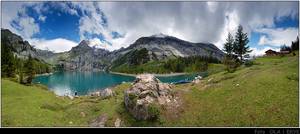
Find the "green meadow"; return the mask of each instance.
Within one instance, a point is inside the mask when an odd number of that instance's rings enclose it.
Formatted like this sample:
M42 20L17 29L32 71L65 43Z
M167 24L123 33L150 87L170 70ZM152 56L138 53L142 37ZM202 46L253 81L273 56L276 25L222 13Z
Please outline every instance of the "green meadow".
M87 96L81 96L72 100L66 97L57 96L52 92L48 91L47 88L40 85L35 85L27 86L19 84L10 79L1 79L2 107L2 118L1 122L3 127L26 126L45 127L58 126L88 126L91 121L100 115L105 114L109 117L106 126L114 126L114 121L118 118L122 120L124 126L128 127L133 126L169 126L174 127L178 126L221 127L246 127L250 126L257 127L277 127L298 126L299 122L298 118L299 112L299 65L298 53L297 56L287 55L288 56L261 57L254 60L254 64L249 67L241 66L233 73L228 73L223 70L221 64L209 65L210 75L202 80L197 84L190 83L188 84L174 85L173 88L181 98L183 103L180 111L173 116L162 111L158 119L154 121L137 121L124 109L123 92L131 86L128 82L114 87L116 94L115 96L107 99L103 99Z

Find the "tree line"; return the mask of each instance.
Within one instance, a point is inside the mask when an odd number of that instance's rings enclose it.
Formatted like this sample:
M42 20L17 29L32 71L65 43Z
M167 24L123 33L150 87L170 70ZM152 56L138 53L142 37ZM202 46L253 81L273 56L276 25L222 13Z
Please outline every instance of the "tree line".
M30 84L35 75L36 74L49 73L52 71L50 65L47 64L35 58L33 58L30 54L26 59L20 58L18 58L12 51L5 43L6 42L2 42L1 45L1 77L4 77L17 78L20 83L25 84Z
M295 41L292 41L292 42L290 47L285 45L285 44L281 46L280 47L280 51L290 51L288 52L299 50L299 38L298 35Z
M220 61L218 59L211 56L192 56L188 57L181 57L174 59L170 59L165 62L164 62L163 66L164 68L169 70L172 72L197 72L206 71L208 68L208 63L220 63Z

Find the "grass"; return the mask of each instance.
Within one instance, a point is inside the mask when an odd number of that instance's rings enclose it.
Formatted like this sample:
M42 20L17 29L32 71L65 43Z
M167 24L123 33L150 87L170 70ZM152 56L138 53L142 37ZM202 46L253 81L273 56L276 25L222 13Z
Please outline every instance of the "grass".
M96 98L84 96L72 100L62 97L57 97L51 92L46 90L41 86L36 85L32 86L24 86L10 80L2 79L2 126L88 126L89 122L102 114L106 113L108 116L107 126L113 126L115 119L119 117L126 126L206 126L225 126L246 127L244 126L277 127L298 126L299 104L299 89L298 54L297 56L273 57L264 57L258 58L254 61L254 65L247 67L242 66L233 73L227 73L222 70L220 65L210 65L209 72L211 75L205 78L198 84L184 84L175 86L174 91L178 93L182 99L183 103L180 115L174 119L164 114L160 115L158 120L154 121L137 121L125 110L123 99L124 91L130 87L128 83L115 86L116 96L108 99L101 100ZM86 116L82 117L80 112L84 112Z
M41 87L37 86L25 86L9 80L2 79L2 126L40 126L38 127L46 126L88 126L90 121L104 113L108 114L109 120L108 122L113 122L117 117L117 108L121 105L123 98L123 89L129 88L129 84L123 84L115 87L116 92L116 96L112 98L103 100L98 100L97 98L93 98L84 96L71 100L65 97L58 97L53 93L49 91L45 90L41 90ZM86 116L84 117L81 116L80 112L84 112Z
M201 84L194 85L190 85L188 92L184 92L185 110L180 118L173 122L167 122L165 126L258 126L262 127L273 126L293 126L295 127L299 125L298 117L299 113L298 109L299 105L298 73L298 57L263 57L255 60L256 64L248 68L244 67L233 73L225 73L223 72L212 75L204 79ZM177 87L177 90L181 90L187 87L187 85L182 85Z

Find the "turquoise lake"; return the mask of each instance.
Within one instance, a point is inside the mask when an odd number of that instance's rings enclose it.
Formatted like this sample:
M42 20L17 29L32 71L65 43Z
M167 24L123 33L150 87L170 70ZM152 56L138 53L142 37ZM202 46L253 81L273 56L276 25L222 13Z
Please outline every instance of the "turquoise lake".
M56 72L51 75L43 76L38 76L32 81L35 83L39 83L45 85L51 90L55 92L55 94L60 95L74 95L75 91L79 95L85 95L91 92L98 90L100 90L120 84L123 82L131 82L135 80L135 77L108 73L104 72ZM164 77L158 77L162 82L171 83L177 82L183 80L191 80L197 75L195 74L191 74L189 75L172 76Z

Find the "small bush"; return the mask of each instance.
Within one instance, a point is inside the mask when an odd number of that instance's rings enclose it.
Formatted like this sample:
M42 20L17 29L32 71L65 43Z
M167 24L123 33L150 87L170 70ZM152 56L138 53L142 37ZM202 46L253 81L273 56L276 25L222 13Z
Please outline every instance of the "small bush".
M160 115L160 107L157 105L152 103L148 105L148 112L151 117L150 118L154 120L155 120L159 119Z
M240 64L239 63L237 60L228 56L226 56L223 61L223 64L227 67L225 69L226 71L231 73L235 72L235 71Z
M137 96L133 94L127 94L129 95L129 99L133 101L138 98L137 97Z
M297 74L291 74L287 76L287 79L297 81L299 80L299 78Z
M245 61L244 65L247 67L249 67L255 64L254 63L252 60L248 60L246 61Z

